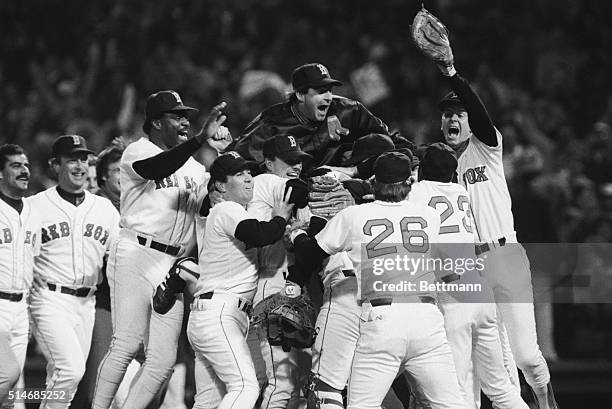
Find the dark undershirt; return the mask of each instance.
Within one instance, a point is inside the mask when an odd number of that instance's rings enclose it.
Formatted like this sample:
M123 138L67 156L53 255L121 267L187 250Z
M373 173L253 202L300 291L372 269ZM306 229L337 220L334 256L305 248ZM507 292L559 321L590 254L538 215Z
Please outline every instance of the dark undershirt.
M247 245L247 249L255 247L261 247L272 244L279 240L283 237L285 231L286 221L283 217L277 216L268 221L259 221L255 219L247 219L240 222L237 226L235 232L234 237L243 242Z
M452 88L464 105L468 116L468 121L472 132L477 138L488 146L495 147L498 143L495 129L491 119L483 103L467 81L458 74L450 78Z
M4 200L8 205L12 207L20 214L23 209L23 201L20 197L20 199L14 199L7 196L0 192L0 199Z
M159 180L168 177L178 170L202 145L194 138L188 140L154 156L149 158L134 162L132 166L135 172L143 178L149 180Z
M288 274L286 279L300 285L304 285L309 281L312 274L317 271L321 270L323 260L329 256L318 244L315 238L305 234L301 234L295 238L294 242L295 260L295 265L288 267Z
M83 191L78 193L74 193L68 192L57 186L56 189L61 198L74 205L78 207L83 201L85 196L85 192Z

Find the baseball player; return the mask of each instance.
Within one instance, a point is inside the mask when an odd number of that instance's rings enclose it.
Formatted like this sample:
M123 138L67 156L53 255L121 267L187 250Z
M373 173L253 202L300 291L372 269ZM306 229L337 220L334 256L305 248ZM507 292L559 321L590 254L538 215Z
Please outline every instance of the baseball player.
M231 138L227 129L221 126L227 117L222 113L225 103L215 106L206 120L201 131L189 140L190 123L188 117L195 109L184 105L178 93L171 91L160 91L149 96L146 105L146 116L143 129L147 135L125 148L120 165L121 204L121 228L118 239L111 248L107 271L111 294L111 307L114 333L111 345L99 368L93 407L108 409L127 368L142 344L146 345L146 357L140 374L131 387L123 408L145 408L153 399L163 383L169 376L176 359L177 344L182 323L183 303L180 299L167 314L161 315L151 310L151 296L177 258L187 254L195 247L194 218L198 204L198 191L205 183L205 168L190 156L202 147L216 151L224 149Z
M273 207L270 221L258 221L247 212L246 207L253 197L253 181L247 162L236 152L231 151L218 157L211 166L210 173L213 188L222 194L223 201L213 206L205 220L197 223L200 277L197 283L188 324L187 335L196 355L196 394L194 408L252 408L257 401L260 391L251 355L246 340L249 323L248 316L257 287L257 248L275 243L283 237L287 220L291 214L293 204L289 204L291 188L287 191L284 199Z
M537 342L534 313L533 294L529 261L523 248L517 241L511 208L511 200L504 174L502 158L502 136L494 126L482 102L466 80L452 67L442 70L449 78L453 91L445 96L439 103L441 114L441 129L447 144L454 149L458 157L458 181L468 190L474 216L477 238L481 244L477 246L477 256L486 253L486 277L493 290L502 322L507 330L508 340L517 366L522 370L526 380L533 390L541 409L552 409L557 407L550 382L550 374ZM513 383L519 387L515 364L514 368Z
M453 271L442 279L448 281L452 280L458 283L480 283L484 291L464 294L457 292L443 292L439 294L440 308L444 315L446 332L453 355L459 383L465 400L469 407L476 409L480 407L480 385L493 404L493 408L528 408L517 390L512 384L504 364L493 296L477 269L462 269L466 271L459 276ZM414 184L407 200L429 206L437 210L441 218L440 241L447 244L443 247L451 257L476 261L474 250L474 233L468 193L461 185L451 182L457 167L457 161L454 151L447 145L435 142L424 151L421 162L419 183Z
M41 250L34 263L35 289L30 298L33 332L47 361L47 372L46 385L48 396L53 396L53 391L64 391L67 400L42 400L40 408L67 408L83 375L90 347L95 313L95 289L99 282L104 256L117 235L119 224L119 213L108 199L90 194L86 189L88 173L88 155L93 154L87 147L84 138L77 135L65 135L57 138L53 145L50 164L59 181L57 185L37 194L31 198L31 207L40 214L42 227L40 232Z
M262 165L267 171L253 178L254 187L253 198L247 206L247 211L251 217L261 221L270 221L275 204L282 202L288 179L295 183L292 189L297 189L303 162L311 159L311 156L302 151L294 136L288 135L278 135L263 144L264 161ZM299 384L298 355L300 351L296 349L286 352L279 346L271 346L268 341L267 334L252 325L249 329L248 343L251 350L258 379L263 386L261 408L265 409L295 407L299 394ZM258 276L257 289L253 301L254 306L268 296L279 292L283 289L285 281L283 273L287 271L287 252L285 242L281 240L270 245L258 249ZM306 197L306 184L303 183L303 196Z
M0 145L0 238L0 358L2 362L0 366L0 406L12 407L8 399L9 391L17 384L24 366L28 341L29 326L27 304L26 302L28 291L32 283L33 261L40 247L40 221L37 213L33 211L29 200L23 198L28 188L30 176L30 164L22 147L12 144Z
M433 279L424 267L409 272L398 267L381 272L374 270L381 260L385 264L401 254L408 258L428 257L430 244L438 241L440 218L434 209L406 201L412 181L410 159L404 154L392 152L381 155L374 164L375 182L374 191L376 201L346 208L329 221L325 228L312 239L305 234L299 234L294 237L298 269L290 271L285 293L297 293L306 273L316 270L323 258L346 250L355 268L358 286L358 296L362 301L362 311L360 315L359 337L352 363L348 391L348 408L379 408L398 372L405 370L416 379L425 396L433 408L465 408L458 385L451 351L446 340L442 316L435 304L435 297L426 288L422 291L420 285L413 291L381 290L380 285L410 278L412 274L428 285ZM379 274L384 274L383 280L375 281Z
M353 142L358 138L371 133L377 133L397 137L398 133L391 133L387 125L364 107L360 102L331 94L333 87L343 85L340 81L331 78L328 69L321 63L309 63L297 67L292 74L293 92L287 101L273 105L267 108L251 121L233 147L240 154L245 158L259 162L263 161L262 147L264 142L279 134L293 135L304 151L313 156L313 160L308 164L314 168L323 165L340 165L344 151L350 148Z

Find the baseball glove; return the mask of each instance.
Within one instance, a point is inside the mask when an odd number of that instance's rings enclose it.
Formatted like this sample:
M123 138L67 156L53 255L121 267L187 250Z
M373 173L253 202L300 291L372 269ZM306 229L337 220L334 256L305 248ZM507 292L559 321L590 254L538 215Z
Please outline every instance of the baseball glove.
M190 267L188 262L193 262L197 264L197 260L191 257L187 257L185 258L177 259L172 266L163 281L157 286L156 291L153 297L153 309L158 313L163 315L169 311L174 305L176 301L177 294L183 291L186 285L186 281L180 276L181 270L186 272L199 278L199 273L191 268Z
M266 332L270 345L282 346L283 350L287 353L292 347L301 348L307 348L313 345L316 335L315 325L316 321L316 311L307 295L301 295L297 297L291 297L276 293L265 298L255 306L253 310L252 321L253 325L262 329Z
M424 54L438 64L441 70L448 69L453 66L454 60L453 53L450 44L447 28L442 22L423 7L417 14L414 19L411 28L411 32L412 38L416 45L421 51Z
M345 208L355 204L355 200L351 194L338 180L331 172L320 176L316 176L309 179L309 206L310 210L313 215L329 219Z

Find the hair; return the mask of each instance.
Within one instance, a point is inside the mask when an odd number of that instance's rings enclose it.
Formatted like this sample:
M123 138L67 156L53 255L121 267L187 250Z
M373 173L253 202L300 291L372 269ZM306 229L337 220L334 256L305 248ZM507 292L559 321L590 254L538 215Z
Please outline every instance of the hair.
M380 200L386 202L400 202L406 199L408 195L411 190L411 186L412 182L409 180L393 183L385 183L379 182L375 180L373 187L374 192L374 196L376 200Z
M25 152L21 146L14 144L5 144L0 147L0 169L4 169L5 166L8 161L8 156L25 154Z
M120 160L123 153L123 149L117 146L110 146L103 149L99 154L96 161L96 167L97 183L99 187L103 187L105 183L103 176L105 176L109 165Z

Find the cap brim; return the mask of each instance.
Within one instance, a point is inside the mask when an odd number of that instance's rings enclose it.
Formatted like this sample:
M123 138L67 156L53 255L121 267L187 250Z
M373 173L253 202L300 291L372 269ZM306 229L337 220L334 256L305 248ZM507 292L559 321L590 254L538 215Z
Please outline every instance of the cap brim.
M439 102L438 107L440 111L443 111L449 107L453 106L456 107L460 108L464 111L466 109L463 103L459 101L455 100L443 100Z
M52 157L56 158L63 155L64 156L73 154L78 153L85 153L94 155L96 154L92 151L88 149L82 148L76 148L78 149L74 149L69 152L65 153L52 153Z
M300 160L304 161L313 159L311 155L305 152L301 151L294 151L286 154L280 155L279 156L281 160L289 159L290 160Z
M344 85L340 81L330 78L322 78L320 80L306 84L299 88L317 88L330 85L333 86L340 86Z
M195 112L199 111L198 109L191 107L190 107L183 105L179 105L175 107L166 111L167 112L171 112L190 111L195 111Z

